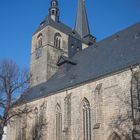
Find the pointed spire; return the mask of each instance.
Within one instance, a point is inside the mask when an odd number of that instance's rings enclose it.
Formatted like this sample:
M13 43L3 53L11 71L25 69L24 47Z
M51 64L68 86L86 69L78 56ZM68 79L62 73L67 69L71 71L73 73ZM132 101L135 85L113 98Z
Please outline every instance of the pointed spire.
M49 9L49 15L53 21L54 21L58 22L59 20L59 14L58 1L56 0L51 0L51 4L49 5L51 5Z
M79 35L83 38L91 33L90 32L88 21L87 15L86 11L85 4L84 0L78 0L78 6L77 17L75 26L75 30L79 33Z

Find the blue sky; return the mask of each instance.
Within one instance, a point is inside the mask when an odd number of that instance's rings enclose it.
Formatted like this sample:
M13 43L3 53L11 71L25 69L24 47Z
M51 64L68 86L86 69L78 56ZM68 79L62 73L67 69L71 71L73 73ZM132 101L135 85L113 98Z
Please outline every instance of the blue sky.
M0 59L7 58L13 59L15 61L22 67L29 67L30 59L31 38L33 33L36 29L40 23L48 13L48 11L50 0L0 0ZM86 4L89 21L91 32L93 34L96 36L97 40L100 40L117 32L123 29L140 21L140 0L85 0ZM74 27L75 20L77 7L77 0L59 0L59 4L61 15L61 21L62 21L71 27Z

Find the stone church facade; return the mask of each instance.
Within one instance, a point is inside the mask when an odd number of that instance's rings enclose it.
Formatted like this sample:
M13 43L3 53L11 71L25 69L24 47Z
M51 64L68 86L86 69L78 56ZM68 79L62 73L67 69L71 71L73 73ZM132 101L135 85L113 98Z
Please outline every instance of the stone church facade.
M31 58L30 70L31 78L30 87L26 93L22 94L14 106L13 110L28 108L31 112L12 118L7 127L7 140L129 140L133 139L140 140L140 77L140 26L140 22L99 42L97 42L95 37L90 34L87 15L84 0L78 0L78 9L76 22L74 30L62 23L59 19L60 14L57 0L51 0L51 5L49 10L49 14L40 24L40 25L33 35L32 39Z

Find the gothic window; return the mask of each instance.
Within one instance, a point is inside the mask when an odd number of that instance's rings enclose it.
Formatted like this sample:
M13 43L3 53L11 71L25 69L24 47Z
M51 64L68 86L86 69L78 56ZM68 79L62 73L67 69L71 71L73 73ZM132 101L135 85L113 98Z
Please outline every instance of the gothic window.
M62 48L61 44L62 46L62 38L60 34L58 33L56 33L54 39L54 46L57 48L61 49Z
M83 126L84 140L91 140L91 122L90 109L90 105L89 101L85 98L84 97L83 104Z
M22 115L22 116L16 118L17 127L16 134L16 139L21 140L25 140L26 138L27 122L27 116L26 115Z
M133 114L134 119L135 123L139 122L140 116L140 72L136 72L136 74L135 72L132 78L132 100Z
M57 104L56 109L56 140L62 140L62 116L61 109L59 104Z
M54 15L55 14L55 10L52 10L52 14Z
M42 34L40 34L37 38L37 48L43 47L42 46Z
M133 97L135 97L136 100L134 101L137 102L137 107L140 108L140 73L138 72L134 74L134 77L133 77L133 88L134 88L135 95L133 94ZM136 101L137 100L137 101Z
M56 4L54 1L52 4L53 8Z
M37 38L37 43L35 53L36 59L40 58L42 53L42 34L40 34Z

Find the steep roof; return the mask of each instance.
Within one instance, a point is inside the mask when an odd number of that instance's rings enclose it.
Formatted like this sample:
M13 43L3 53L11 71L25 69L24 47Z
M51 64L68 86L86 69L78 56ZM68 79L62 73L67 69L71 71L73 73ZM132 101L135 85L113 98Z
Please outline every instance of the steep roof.
M81 40L81 38L79 34L74 30L66 25L60 21L56 22L51 19L50 16L47 16L40 24L40 25L36 31L35 31L33 35L45 28L45 27L50 25L51 26L68 35L69 35L73 36L79 40Z
M57 73L49 80L45 83L43 83L28 90L28 92L22 95L20 99L18 100L17 104L30 101L35 100L42 97L48 96L66 88L74 86L90 80L93 80L98 78L109 74L113 74L113 73L129 67L133 65L136 65L140 63L140 23L138 23L134 25L99 42L95 44L95 45L77 53L72 59L76 62L76 65L71 65L71 66L68 71L67 71L62 75L61 76Z
M82 38L90 34L90 30L89 27L87 15L86 11L85 4L84 0L78 0L78 5L77 16L76 20L75 29L79 34L81 37Z

